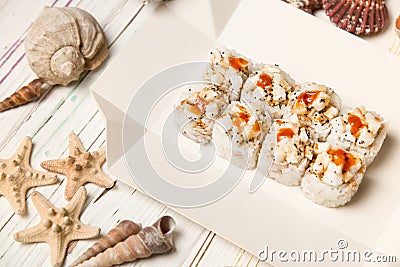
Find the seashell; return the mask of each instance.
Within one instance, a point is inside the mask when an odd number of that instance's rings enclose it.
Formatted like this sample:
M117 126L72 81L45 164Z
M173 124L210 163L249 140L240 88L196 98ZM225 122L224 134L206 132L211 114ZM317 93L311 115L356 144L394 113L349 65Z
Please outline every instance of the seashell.
M396 33L399 37L400 39L400 16L396 19L395 24L395 31Z
M125 240L129 236L137 234L142 228L140 224L137 224L129 220L122 220L116 227L110 231L99 240L95 243L87 250L73 262L70 266L75 266L106 250L108 248L112 247L118 243Z
M293 6L309 13L312 14L314 10L316 10L322 7L322 0L282 0L292 5Z
M101 267L117 265L127 262L131 262L137 259L150 257L153 254L158 254L165 253L173 249L173 233L175 226L175 222L170 216L164 216L155 222L152 226L144 228L136 235L131 235L122 242L117 243L114 247L110 248L83 262L76 266L83 267L88 267L90 266Z
M73 7L45 7L40 14L29 30L25 42L25 53L29 64L31 68L40 79L36 79L26 86L23 87L0 103L0 112L32 101L40 97L41 93L41 89L48 89L57 84L66 85L78 79L84 71L95 69L101 65L108 55L108 46L103 32L97 21L87 12L81 9Z
M380 30L385 26L388 20L388 12L384 0L323 0L323 7L326 13L330 18L331 22L335 23L340 28L357 35L366 35L378 32Z
M98 67L104 61L108 54L108 49L104 34L98 22L87 12L81 9L73 7L45 7L40 14L29 30L25 42L25 48L26 56L30 66L38 77L53 85L58 84L66 85L78 79L84 70L92 70Z
M43 90L47 90L51 88L52 86L44 81L43 79L36 79L32 81L28 84L29 85L24 86L18 90L10 96L0 102L0 112L19 106L37 99L40 97L42 89Z

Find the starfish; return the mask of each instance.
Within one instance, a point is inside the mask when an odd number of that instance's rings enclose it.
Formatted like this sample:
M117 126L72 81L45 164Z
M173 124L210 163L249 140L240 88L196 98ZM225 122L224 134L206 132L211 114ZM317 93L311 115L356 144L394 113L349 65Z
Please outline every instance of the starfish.
M65 199L70 200L80 187L86 183L93 183L106 188L110 188L114 185L114 181L107 176L102 170L101 165L106 161L106 149L104 147L97 151L93 152L87 152L83 146L77 135L71 132L69 136L69 154L68 158L44 161L40 164L44 169L66 175L67 177L67 181L65 193Z
M79 217L86 199L86 191L84 187L81 187L74 196L70 202L68 202L64 208L56 208L42 195L36 191L31 194L32 200L41 218L41 222L35 226L21 231L14 234L14 238L17 242L26 243L30 243L45 242L49 244L50 248L50 261L53 266L61 266L64 260L68 244L73 240L77 240L93 238L98 236L100 232L99 228L86 225L80 222Z
M0 195L3 195L9 202L14 211L18 214L25 214L26 208L26 193L30 188L40 186L48 185L56 183L58 180L56 175L48 173L36 171L30 165L30 158L32 147L32 141L30 137L25 137L22 143L14 156L8 159L0 159Z

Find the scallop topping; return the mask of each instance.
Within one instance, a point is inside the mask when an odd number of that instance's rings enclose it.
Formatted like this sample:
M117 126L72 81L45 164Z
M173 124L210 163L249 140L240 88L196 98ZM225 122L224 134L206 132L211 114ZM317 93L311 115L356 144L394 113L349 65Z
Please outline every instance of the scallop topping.
M211 65L209 70L207 71L206 76L213 84L220 85L230 90L231 95L230 96L232 101L235 100L239 100L239 96L243 83L247 78L249 74L252 63L248 59L232 50L226 51L214 50L211 54Z
M367 148L371 146L374 142L375 138L383 127L382 119L378 116L370 112L366 111L365 107L361 106L356 108L345 114L332 120L332 128L331 133L328 137L328 141L335 143L341 143L344 148L349 148L355 145L361 148Z
M355 182L354 178L359 171L363 169L363 159L361 155L356 152L349 152L341 149L328 143L323 143L317 142L314 147L314 151L316 156L314 163L310 169L312 173L316 174L319 179L325 183L331 186L338 186L342 184L350 183Z
M221 122L228 131L231 131L232 139L237 141L238 144L246 143L251 142L258 138L261 133L262 122L258 120L255 114L245 104L238 102L233 102L230 109L227 112L229 116L222 116Z
M225 107L228 105L229 101L224 90L216 86L211 87L205 87L200 91L191 93L186 99L181 102L181 104L184 108L185 112L190 116L190 119L194 119L206 117L207 118L214 118L218 117Z
M289 96L294 90L294 81L287 73L282 70L277 66L273 65L266 65L261 69L255 72L255 74L248 78L248 80L243 89L245 91L253 90L253 97L257 100L264 103L268 104L270 106L278 106L287 105L289 100Z
M313 142L310 131L304 127L300 127L300 123L297 119L297 116L293 116L286 120L281 120L279 119L275 120L273 125L275 133L275 141L274 158L275 162L282 163L286 162L290 164L297 164L305 158L311 160L313 157L313 148L312 144Z
M303 115L316 122L324 124L335 117L338 116L339 112L338 107L331 102L331 97L334 93L331 89L323 85L319 85L314 83L310 83L306 84L300 85L298 89L294 95L294 103L292 109L293 113L300 115Z

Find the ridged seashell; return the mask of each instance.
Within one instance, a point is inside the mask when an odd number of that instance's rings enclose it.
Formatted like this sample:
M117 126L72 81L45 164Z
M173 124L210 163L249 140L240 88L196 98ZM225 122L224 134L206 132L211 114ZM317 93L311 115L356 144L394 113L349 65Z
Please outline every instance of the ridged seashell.
M323 7L326 13L330 18L331 22L335 23L340 28L357 35L366 35L377 32L385 26L388 20L388 12L384 0L323 0Z
M322 0L283 0L286 2L300 9L309 13L312 13L313 11L322 7Z
M0 102L0 112L19 106L37 99L40 97L41 93L42 90L46 90L50 88L52 86L51 85L47 83L42 79L35 79L27 85L22 87L10 96Z
M156 254L165 253L169 251L173 248L173 233L175 226L175 222L170 216L164 216L155 222L152 226L144 228L136 235L132 235L124 240L123 242L120 242L113 247L108 249L87 260L76 266L83 267L103 267L117 265L127 262L131 262L137 259L150 257L151 255Z
M29 30L25 42L25 52L30 66L37 76L42 79L51 84L59 84L66 85L78 79L83 71L95 69L104 61L108 54L108 49L104 34L98 22L87 12L81 9L73 7L45 7L40 14Z
M119 224L100 239L95 243L87 250L73 262L70 266L75 266L106 250L107 249L112 247L118 243L125 240L129 236L137 234L142 228L140 224L137 224L129 220L122 220Z

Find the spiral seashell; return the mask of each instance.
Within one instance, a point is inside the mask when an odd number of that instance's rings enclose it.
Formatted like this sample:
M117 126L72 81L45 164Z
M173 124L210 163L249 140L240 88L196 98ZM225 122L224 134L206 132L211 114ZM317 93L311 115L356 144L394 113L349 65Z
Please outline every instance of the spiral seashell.
M142 228L140 224L137 224L129 220L122 220L116 227L110 231L95 243L71 264L70 267L75 266L106 250L107 248L111 248L116 244L120 242L125 240L129 236L137 234Z
M27 85L22 87L10 96L5 99L1 102L0 103L0 112L19 106L37 99L40 97L41 93L42 90L46 90L52 87L53 86L47 83L42 79L35 79Z
M388 12L384 0L323 0L323 7L326 13L330 18L331 22L335 23L340 28L357 35L366 35L378 32L380 30L385 26L388 20Z
M108 49L104 34L98 22L87 12L81 9L73 7L45 7L31 27L27 34L25 41L25 52L30 66L38 77L53 85L58 84L66 85L73 81L78 80L81 74L86 70L92 70L98 67L104 61L108 54Z
M165 253L173 249L173 233L175 226L175 222L170 216L164 216L155 222L152 226L144 228L136 235L131 235L122 242L117 243L114 247L110 248L83 262L76 266L83 267L103 267L117 265L126 262L131 262L137 259L150 257L151 255Z

